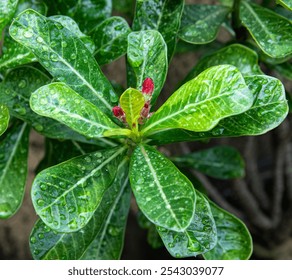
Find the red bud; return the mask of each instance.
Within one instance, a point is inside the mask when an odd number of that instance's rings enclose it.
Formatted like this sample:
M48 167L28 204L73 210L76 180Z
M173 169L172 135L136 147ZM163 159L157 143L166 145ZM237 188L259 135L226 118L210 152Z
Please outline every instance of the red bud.
M124 116L124 111L118 106L116 106L112 108L112 111L115 117L119 117L117 118Z
M154 90L154 83L152 79L148 77L148 78L145 79L142 85L142 93L148 94L152 94Z

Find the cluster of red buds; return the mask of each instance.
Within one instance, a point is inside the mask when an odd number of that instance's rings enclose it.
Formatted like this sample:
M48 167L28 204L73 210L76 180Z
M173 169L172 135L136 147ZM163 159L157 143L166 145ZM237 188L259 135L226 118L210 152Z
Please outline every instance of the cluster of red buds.
M143 124L144 120L150 117L152 113L150 113L150 107L151 109L150 101L151 103L152 94L154 90L154 84L152 79L148 77L143 81L142 88L142 90L141 90L143 94L145 99L145 102L144 106L141 111L139 121L138 119L139 124ZM116 106L114 107L113 107L112 111L115 117L118 118L121 122L126 123L126 118L125 113L121 107L117 106Z

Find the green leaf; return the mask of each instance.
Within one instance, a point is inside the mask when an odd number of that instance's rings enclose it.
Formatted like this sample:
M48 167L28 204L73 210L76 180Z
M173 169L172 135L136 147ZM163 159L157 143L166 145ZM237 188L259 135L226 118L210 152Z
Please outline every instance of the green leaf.
M211 208L212 213L216 223L218 239L217 244L212 250L208 252L203 255L205 259L210 260L234 260L238 259L243 260L247 259L251 256L252 250L252 240L249 232L244 223L231 214L220 208L216 205L209 201Z
M130 181L138 206L144 214L152 223L165 228L176 231L183 231L190 223L193 216L196 198L193 186L189 180L175 167L173 163L166 158L155 149L147 145L139 145L133 152L130 165Z
M177 37L177 33L179 29L181 17L183 10L184 5L184 1L180 0L152 0L148 1L138 0L136 2L136 6L135 15L133 23L133 31L148 30L156 30L160 32L163 37L166 44L167 48L168 61L170 61L174 53L176 45Z
M17 8L15 15L15 16L23 11L27 9L32 9L44 15L46 15L47 11L47 7L45 3L42 2L44 1L36 0L19 0L18 3L19 1Z
M127 39L128 35L131 31L131 30L126 20L120 17L112 17L105 20L95 28L93 30L91 33L91 37L95 44L96 48L94 52L94 55L99 65L103 65L111 62L115 60L125 54L127 50L127 43L128 45Z
M18 2L18 0L1 0L0 3L0 10L1 14L0 21L0 33L1 35L2 31L7 24L9 23L13 16L16 10Z
M0 218L5 219L11 217L18 209L22 203L27 174L27 166L29 130L26 124L13 126L0 141Z
M102 22L105 19L110 16L112 8L112 0L78 0L80 1L72 0L65 0L67 1L59 0L54 1L48 0L43 1L48 5L49 9L49 14L54 15L59 14L68 16L72 18L77 22L80 27L80 29L88 33L91 30L98 24Z
M180 30L178 34L180 39L193 44L205 44L215 40L220 27L227 15L230 11L230 8L228 7L216 5L186 5L183 12Z
M238 44L233 44L221 49L218 51L206 56L200 60L190 72L187 76L186 81L190 80L195 77L208 68L214 66L224 64L229 64L234 66L238 68L242 75L246 76L251 75L263 74L258 64L258 57L256 53L252 50L242 45Z
M93 54L95 49L95 45L91 38L80 31L79 27L75 21L71 18L67 16L60 15L56 15L54 16L50 16L49 19L59 23L66 28L80 39L91 53Z
M113 128L117 128L117 125L113 123L110 119L95 106L91 103L82 97L64 83L51 83L40 88L33 93L32 94L30 100L30 106L37 114L55 119L71 128L79 133L92 138L102 137L104 132Z
M286 62L282 64L278 64L271 67L281 75L286 78L290 80L292 80L292 66L291 62L289 63L290 62Z
M190 167L196 169L201 172L215 178L222 179L227 179L243 177L245 173L244 168L244 161L239 152L235 149L229 146L218 146L188 154L184 156L172 158L172 160L178 165L182 167Z
M9 109L11 115L26 122L34 128L38 132L48 137L62 139L70 139L85 142L90 142L85 137L75 132L64 125L54 120L40 116L32 111L29 104L29 100L32 92L50 81L46 75L37 69L30 67L23 67L21 68L17 68L9 72L2 83L0 83L0 89L2 93L1 100ZM98 143L102 140L101 138Z
M272 57L277 58L281 58L290 55L292 52L292 23L288 19L283 17L268 9L262 7L250 2L242 1L240 8L240 17L243 24L247 28L254 39L257 43L260 48L267 54Z
M216 227L208 200L200 193L197 190L196 194L197 196L197 200L195 208L195 213L192 220L190 225L182 232L177 232L168 230L161 227L157 227L159 233L163 241L165 246L171 255L177 258L193 257L206 252L213 248L217 242L217 234Z
M0 105L0 135L2 135L6 130L8 126L10 117L8 108L5 105L1 104Z
M246 82L250 89L253 95L253 106L245 112L241 114L229 117L220 121L218 125L210 131L197 133L180 129L176 129L165 131L161 133L152 134L151 138L156 140L152 143L159 144L163 144L182 141L192 141L212 138L234 136L259 135L267 132L278 126L284 120L288 113L288 105L286 100L284 87L278 79L271 77L262 75L245 77Z
M83 97L98 107L104 112L111 116L112 114L111 110L113 105L119 100L114 92L110 83L101 71L98 65L93 57L82 41L73 33L59 23L43 16L32 10L26 10L15 19L10 27L10 33L13 38L20 43L31 50L38 59L39 62L58 80L65 83Z
M78 259L82 258L87 249L89 250L86 254L87 256L98 239L100 240L99 246L92 257L102 259L119 259L123 245L123 240L124 228L126 221L129 208L130 190L128 183L128 163L126 159L119 164L114 183L108 189L103 196L99 206L91 219L83 229L72 233L59 233L51 229L40 220L35 225L32 231L30 241L30 248L34 259ZM116 220L118 212L120 219ZM107 241L113 241L109 245ZM104 250L104 245L106 245L106 250Z
M163 38L160 33L154 30L149 30L147 31L133 32L129 34L128 39L128 43L127 58L133 72L135 81L130 86L137 89L141 90L143 81L148 77L152 79L154 83L154 91L152 95L151 103L154 104L164 84L166 78L168 66L167 57L167 48Z
M194 79L181 86L147 122L141 132L148 137L157 131L166 130L173 128L181 128L193 131L206 131L212 129L220 120L229 116L239 114L247 110L252 104L252 95L245 83L244 79L238 69L230 65L222 65L212 67L206 70Z
M137 90L132 88L129 88L121 95L120 100L120 105L123 110L124 111L126 116L126 120L129 125L130 129L139 127L138 126L138 120L140 116L141 111L144 106L145 102L145 98L141 92Z
M285 8L291 11L292 11L292 1L290 0L276 0L276 3L281 5Z
M45 223L51 228L59 232L73 232L85 226L91 218L100 203L104 193L111 184L115 178L118 165L125 151L125 147L120 147L96 152L80 156L44 170L38 174L34 181L32 189L32 199L36 212Z

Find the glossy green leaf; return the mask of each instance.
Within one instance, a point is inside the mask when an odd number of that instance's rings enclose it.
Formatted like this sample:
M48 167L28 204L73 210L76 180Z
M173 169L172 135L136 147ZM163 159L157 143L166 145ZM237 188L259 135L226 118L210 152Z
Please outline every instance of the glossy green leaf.
M141 92L137 90L132 88L129 88L121 95L120 100L120 105L123 110L124 111L126 116L126 120L129 125L130 128L137 128L138 126L138 120L140 116L141 111L144 106L145 102L145 98Z
M135 149L132 155L130 166L130 181L138 206L147 218L154 224L176 231L183 231L190 223L193 216L196 198L193 186L189 180L175 167L173 163L166 158L154 148L146 145L138 145Z
M228 7L216 5L186 5L183 12L180 30L178 34L180 39L190 43L197 44L205 44L215 40L220 27L227 15L230 11L230 8Z
M287 19L281 16L270 10L250 2L242 1L240 8L240 17L243 24L249 31L252 36L262 50L268 55L272 57L279 58L287 56L292 53L292 23Z
M156 30L160 32L166 42L167 48L168 61L170 61L174 53L176 45L177 35L180 25L181 17L183 10L184 5L184 1L180 0L152 0L148 1L138 0L136 2L136 6L135 15L133 23L133 31L148 30Z
M292 66L291 62L284 62L286 63L274 65L272 68L273 68L280 74L286 78L290 80L292 80Z
M161 227L156 227L163 241L165 246L171 255L177 258L192 257L206 252L213 248L217 242L217 232L215 223L208 200L204 196L198 192L196 192L197 198L195 209L195 213L193 217L192 221L188 228L181 232L177 232L168 230Z
M263 74L258 64L258 57L256 53L252 50L242 45L238 44L234 44L223 48L218 51L206 56L200 60L190 72L187 76L186 81L190 80L195 77L208 68L214 66L224 64L229 64L234 66L238 68L242 75L246 76L251 75Z
M118 259L120 255L123 243L122 237L124 232L124 228L129 208L130 190L128 183L128 162L124 160L119 165L115 179L113 183L104 194L99 206L91 219L83 229L72 233L59 233L51 229L40 220L35 225L31 234L30 243L30 248L34 259L81 259L88 248L89 252L85 254L88 256L91 246L95 245L96 240L100 240L99 248L96 248L95 254L92 258L108 258ZM117 213L119 213L119 221L116 220ZM107 241L113 241L109 245ZM104 247L106 242L106 252ZM106 232L109 234L104 234Z
M1 104L0 105L0 135L2 135L6 130L8 126L10 117L8 108L5 105Z
M27 162L28 152L29 130L26 124L20 124L22 125L17 125L11 128L4 137L0 139L0 218L5 219L11 217L18 209L22 203L27 174Z
M99 65L103 65L111 62L115 60L125 54L127 50L127 43L128 45L127 39L128 35L131 31L129 26L125 19L118 17L110 17L97 26L91 33L91 37L95 44L96 48L94 52L95 57Z
M253 99L251 93L245 83L244 79L238 69L230 65L222 65L212 67L206 70L194 79L181 86L158 110L149 120L142 129L142 133L147 136L151 135L157 131L166 130L173 128L181 128L193 131L206 131L212 129L220 120L229 116L239 114L247 110L252 104Z
M60 15L56 15L54 16L50 16L49 18L50 20L54 20L55 22L59 22L63 26L69 30L81 40L90 52L91 53L93 53L95 49L95 47L94 43L91 38L80 31L79 27L75 21L71 18L67 16Z
M3 51L2 55L0 58L0 69L1 71L18 66L37 61L35 57L28 49L12 39L10 37L6 36L4 40L4 43L2 51Z
M110 119L95 106L91 103L82 97L64 83L51 83L40 88L33 93L32 94L30 100L30 106L37 114L55 119L81 134L82 134L88 137L102 137L104 132L113 128L117 128L117 125L113 123Z
M0 15L1 13L0 22L0 33L1 35L2 31L12 18L16 10L18 2L18 0L1 0L0 3Z
M217 245L211 250L203 255L205 259L210 260L236 260L240 259L243 260L247 259L251 256L252 250L252 240L249 232L244 223L231 214L220 208L216 205L210 201L211 210L216 224L218 238Z
M276 3L281 5L287 9L291 11L292 11L292 1L290 0L276 0Z
M118 165L125 151L125 147L120 147L96 152L80 156L44 170L38 174L34 181L32 189L32 199L36 212L45 223L51 228L59 232L71 232L76 231L85 226L91 218L100 203L104 193L111 184L115 178Z
M59 23L43 16L32 10L26 10L17 17L13 22L10 28L10 34L14 39L32 51L42 65L57 79L65 83L84 98L87 99L101 110L111 116L112 114L111 110L113 105L119 100L114 92L110 83L101 71L98 65L90 52L79 38L69 30L65 28Z
M259 135L267 132L278 126L286 118L288 111L288 105L286 100L284 87L278 79L272 77L261 75L246 77L245 80L253 95L253 106L245 112L241 114L229 117L220 121L219 124L210 131L206 132L193 132L180 129L176 129L165 131L161 133L152 134L151 138L156 140L152 143L159 144L163 144L175 142L200 140L212 138L234 136Z
M47 7L45 3L43 1L37 0L19 0L18 2L17 9L15 15L16 15L23 11L27 9L32 9L44 15L46 15L47 11Z
M110 16L112 7L112 0L65 0L67 1L59 0L52 1L50 0L45 0L49 8L49 14L52 15L60 14L62 15L66 15L74 19L78 24L82 30L87 32L91 30L105 19Z
M68 139L77 140L83 142L88 142L93 141L87 139L83 136L70 129L66 126L54 120L40 116L32 111L29 104L29 100L32 92L50 81L48 77L43 73L36 69L31 67L24 67L20 68L17 68L9 72L2 83L0 83L0 89L2 93L1 98L2 102L8 107L11 115L24 121L30 125L38 132L48 137L62 139ZM99 139L98 143L103 140L104 143L105 139ZM106 141L105 145L109 144L109 141Z
M239 152L235 149L229 146L218 146L185 155L184 156L172 158L172 160L178 165L182 167L190 167L196 169L201 172L215 178L222 179L227 179L243 177L245 173L244 166L244 161Z
M141 90L143 81L148 77L152 79L154 83L154 91L152 95L151 103L154 104L157 98L160 93L165 81L167 73L168 66L167 57L167 48L163 38L160 33L154 30L146 30L148 31L133 32L129 34L128 39L128 43L127 58L133 72L135 81L130 86L137 89Z

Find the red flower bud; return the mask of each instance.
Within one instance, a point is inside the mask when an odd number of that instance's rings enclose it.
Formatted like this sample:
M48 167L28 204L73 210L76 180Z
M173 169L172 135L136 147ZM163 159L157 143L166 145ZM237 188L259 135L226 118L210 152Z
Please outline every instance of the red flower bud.
M143 81L142 88L142 93L148 94L151 95L153 93L154 89L154 84L152 79L148 77L149 78L147 78Z
M114 116L120 118L118 117L123 117L124 115L124 111L118 106L116 106L112 108L112 113L113 111Z

